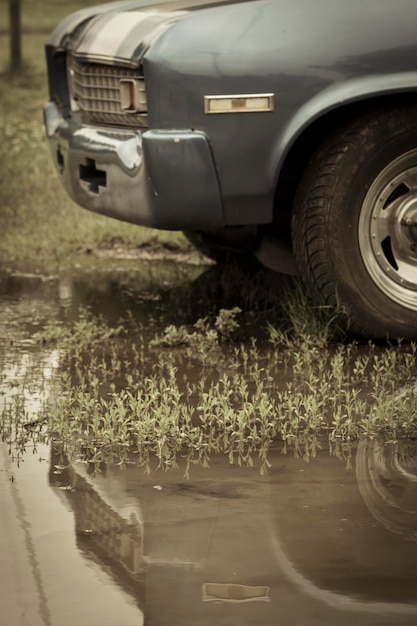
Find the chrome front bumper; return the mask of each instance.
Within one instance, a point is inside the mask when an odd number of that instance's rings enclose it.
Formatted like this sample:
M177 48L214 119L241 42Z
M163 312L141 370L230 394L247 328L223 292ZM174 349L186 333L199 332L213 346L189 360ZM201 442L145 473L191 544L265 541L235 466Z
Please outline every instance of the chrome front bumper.
M196 131L124 130L91 126L81 126L74 120L64 118L55 104L51 102L44 107L45 127L55 165L65 189L73 200L86 209L128 222L162 229L183 230L196 230L217 228L224 225L223 205L219 183L211 149L206 134Z

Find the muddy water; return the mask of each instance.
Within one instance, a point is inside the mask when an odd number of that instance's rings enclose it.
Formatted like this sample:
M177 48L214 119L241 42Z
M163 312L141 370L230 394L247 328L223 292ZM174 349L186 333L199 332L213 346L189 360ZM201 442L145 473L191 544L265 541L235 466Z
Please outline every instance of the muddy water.
M29 439L21 446L0 442L0 601L2 626L131 625L301 625L417 625L417 461L405 448L364 441L351 450L349 463L330 455L325 448L309 464L291 455L282 455L278 444L268 454L272 469L263 477L258 469L231 465L225 456L212 456L207 469L196 465L186 480L183 469L146 472L134 464L101 466L99 473L87 462L66 456L58 442L38 443ZM178 292L186 283L198 280L201 269L161 267L157 273L153 266L141 271L124 269L98 277L96 268L70 276L4 275L0 283L0 324L2 352L1 403L19 402L18 382L25 378L25 409L28 428L57 377L62 355L57 347L43 346L35 336L49 319L66 321L76 316L80 306L85 304L115 320L133 304L138 317L166 325L178 312Z

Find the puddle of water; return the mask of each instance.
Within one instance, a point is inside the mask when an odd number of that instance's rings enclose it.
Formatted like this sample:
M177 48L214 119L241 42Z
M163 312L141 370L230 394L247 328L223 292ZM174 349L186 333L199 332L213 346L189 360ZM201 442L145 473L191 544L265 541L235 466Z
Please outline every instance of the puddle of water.
M86 464L71 463L57 450L40 447L36 455L26 455L18 468L12 465L3 444L0 457L1 511L0 515L2 575L0 590L2 610L8 624L67 624L82 623L113 624L264 624L347 624L355 623L367 625L415 624L417 620L416 562L417 554L417 518L415 473L409 481L401 468L393 475L392 457L371 447L357 450L352 470L341 461L322 452L311 464L274 452L270 457L275 468L268 477L261 477L256 470L229 465L225 456L212 457L209 470L196 466L189 482L180 470L147 474L134 466L106 466L101 474L91 475Z
M96 624L112 626L117 623L130 625L143 623L140 611L131 597L118 584L114 584L105 567L101 567L95 560L86 558L77 548L74 520L61 496L61 491L53 489L48 485L49 448L40 446L37 455L24 456L18 469L11 462L4 444L0 444L0 550L2 566L0 570L0 599L2 610L2 623L12 626L35 625L48 626L82 624Z
M134 462L136 455L127 451L125 464L109 463L98 466L86 461L95 444L82 439L75 445L78 454L47 435L42 425L32 433L32 426L46 401L58 402L60 387L55 384L65 372L65 346L41 344L35 334L52 319L64 326L76 318L86 304L94 314L103 314L112 326L130 309L145 343L168 323L187 320L200 307L211 281L201 286L201 268L153 266L114 272L99 276L97 268L57 278L7 274L0 281L1 413L21 417L2 430L4 440L0 445L0 596L4 624L16 626L95 624L102 626L140 624L189 626L216 624L310 626L351 625L353 620L360 626L415 626L417 619L417 462L411 442L384 445L375 440L344 448L350 463L330 455L326 447L307 463L291 454L281 455L281 444L272 444L267 458L272 467L263 477L257 468L230 463L227 455L211 454L207 467L192 463L189 479L185 478L181 447L176 458L180 468L146 472ZM189 357L178 358L172 366L180 367L185 383L198 382L203 373ZM277 363L274 373L283 386L289 375L285 363ZM74 386L77 379L76 362L69 378ZM206 379L216 378L212 362ZM22 409L8 410L23 398Z

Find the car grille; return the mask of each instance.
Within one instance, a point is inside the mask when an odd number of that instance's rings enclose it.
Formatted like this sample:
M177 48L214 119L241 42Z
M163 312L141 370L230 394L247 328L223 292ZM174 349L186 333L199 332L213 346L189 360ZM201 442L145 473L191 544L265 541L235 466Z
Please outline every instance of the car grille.
M81 112L81 116L84 123L113 125L135 127L148 127L146 94L143 74L140 68L128 68L91 62L83 62L70 57L68 65L69 82L72 108ZM134 92L135 103L129 107L121 91Z

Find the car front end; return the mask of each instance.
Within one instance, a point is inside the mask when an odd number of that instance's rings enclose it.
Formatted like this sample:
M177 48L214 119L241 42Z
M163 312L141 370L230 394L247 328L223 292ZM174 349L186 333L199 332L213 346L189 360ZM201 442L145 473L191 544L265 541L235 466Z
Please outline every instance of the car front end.
M131 10L132 3L117 3L97 8L97 14L83 12L57 28L46 46L50 94L50 99L44 110L46 130L57 171L66 190L74 201L87 209L137 224L165 229L214 228L224 224L222 201L218 177L209 140L205 132L186 127L168 128L149 127L145 56L154 40L185 13L181 10Z

